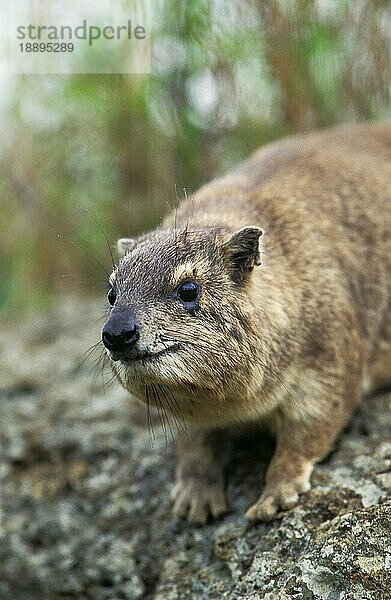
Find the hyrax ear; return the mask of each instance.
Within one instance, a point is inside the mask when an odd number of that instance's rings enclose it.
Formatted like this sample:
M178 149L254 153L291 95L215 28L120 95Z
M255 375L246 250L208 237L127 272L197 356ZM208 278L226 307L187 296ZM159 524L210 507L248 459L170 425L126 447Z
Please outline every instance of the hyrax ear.
M247 226L238 230L229 236L223 244L223 250L230 262L233 269L243 276L246 272L250 270L256 265L261 265L260 238L263 234L263 230L257 226Z
M128 252L132 250L135 246L136 244L136 240L132 238L119 238L117 242L117 248L118 256L121 258Z

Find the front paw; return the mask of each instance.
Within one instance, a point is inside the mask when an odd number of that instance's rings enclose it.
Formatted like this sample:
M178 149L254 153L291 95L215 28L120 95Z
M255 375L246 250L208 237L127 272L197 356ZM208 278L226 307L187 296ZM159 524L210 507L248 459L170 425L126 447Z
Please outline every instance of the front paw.
M257 502L250 507L246 513L246 518L253 521L269 521L276 517L279 509L287 510L292 508L299 502L299 494L310 490L310 484L308 480L297 480L292 482L282 482L276 485L267 485Z
M204 525L210 513L215 519L225 512L227 508L222 482L212 482L195 478L188 478L188 479L178 481L173 490L173 498L175 498L173 511L175 515L183 518L187 518L188 522L195 525Z

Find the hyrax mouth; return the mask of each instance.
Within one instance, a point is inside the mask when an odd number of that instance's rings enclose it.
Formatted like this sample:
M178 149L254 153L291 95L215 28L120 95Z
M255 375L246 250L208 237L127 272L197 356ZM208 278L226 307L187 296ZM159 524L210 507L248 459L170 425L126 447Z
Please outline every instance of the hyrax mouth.
M128 365L140 364L147 363L151 363L159 360L165 356L174 353L178 349L179 345L177 344L173 344L169 347L167 347L155 352L141 351L134 351L125 353L121 352L117 352L109 351L108 354L110 359L115 362L120 361Z

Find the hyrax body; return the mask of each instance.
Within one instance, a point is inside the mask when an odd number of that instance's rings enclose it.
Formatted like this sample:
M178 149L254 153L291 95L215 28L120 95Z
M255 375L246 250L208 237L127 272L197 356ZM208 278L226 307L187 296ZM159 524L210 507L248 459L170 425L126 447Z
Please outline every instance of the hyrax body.
M364 392L391 383L391 123L342 127L311 135L291 138L261 149L233 172L205 186L187 200L154 231L134 240L119 240L124 255L112 275L109 301L112 307L101 334L116 375L126 389L148 405L159 405L177 421L186 423L187 435L178 435L179 460L174 511L192 522L204 523L209 513L216 517L225 510L219 434L230 425L249 422L267 422L278 439L261 497L246 513L249 519L271 519L279 509L292 508L301 492L308 490L312 466L325 455Z

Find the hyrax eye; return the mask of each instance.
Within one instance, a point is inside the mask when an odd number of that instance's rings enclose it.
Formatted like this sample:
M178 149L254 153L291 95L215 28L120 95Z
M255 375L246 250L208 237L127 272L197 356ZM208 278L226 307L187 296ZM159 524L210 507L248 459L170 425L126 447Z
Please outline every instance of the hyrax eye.
M188 281L181 283L177 290L177 295L180 300L185 304L193 303L199 298L200 290L200 286L196 283L191 281Z
M113 306L116 300L116 293L114 289L112 287L108 292L107 297L108 301L111 306Z

